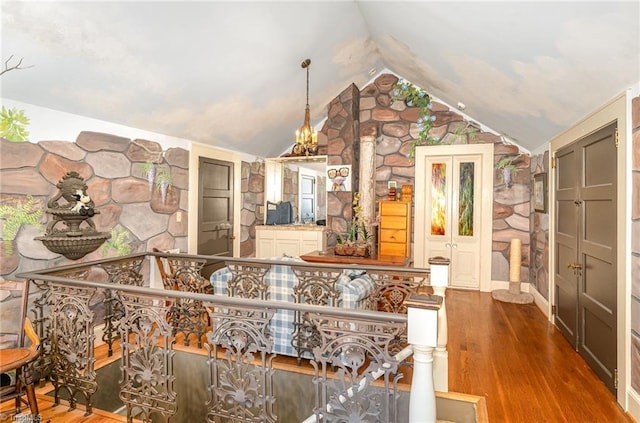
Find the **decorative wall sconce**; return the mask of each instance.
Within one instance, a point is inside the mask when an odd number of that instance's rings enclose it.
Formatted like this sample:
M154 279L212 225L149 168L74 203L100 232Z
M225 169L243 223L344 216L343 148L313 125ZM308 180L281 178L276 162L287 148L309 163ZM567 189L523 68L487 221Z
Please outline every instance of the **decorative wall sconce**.
M105 232L98 232L92 219L95 214L99 214L99 211L95 210L93 202L86 192L87 188L83 178L75 171L70 171L62 178L56 186L60 191L48 201L46 212L54 217L46 227L45 235L34 239L41 241L51 251L62 255L71 260L76 260L99 248L111 235ZM65 223L63 228L55 228L61 222ZM64 199L64 203L58 202Z
M302 62L301 67L306 70L307 81L306 88L306 105L303 125L296 132L296 142L290 155L293 156L307 156L316 155L318 151L317 138L317 132L310 124L309 88L309 67L311 63L310 59L307 59Z

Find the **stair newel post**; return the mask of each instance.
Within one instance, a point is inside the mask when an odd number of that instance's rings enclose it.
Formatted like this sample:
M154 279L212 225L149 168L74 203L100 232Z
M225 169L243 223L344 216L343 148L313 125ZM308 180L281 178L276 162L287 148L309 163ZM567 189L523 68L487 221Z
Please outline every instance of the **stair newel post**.
M438 314L438 335L437 344L434 354L434 382L436 390L442 392L448 392L448 353L447 348L448 338L447 323L446 298L446 289L449 283L449 270L450 260L442 257L434 257L429 259L430 269L430 284L433 289L434 294L443 298L442 306Z
M438 313L442 303L442 298L434 295L410 294L405 303L408 309L408 342L412 345L414 365L410 397L409 414L409 423L436 423L436 404L433 369L434 350L437 345L438 331Z

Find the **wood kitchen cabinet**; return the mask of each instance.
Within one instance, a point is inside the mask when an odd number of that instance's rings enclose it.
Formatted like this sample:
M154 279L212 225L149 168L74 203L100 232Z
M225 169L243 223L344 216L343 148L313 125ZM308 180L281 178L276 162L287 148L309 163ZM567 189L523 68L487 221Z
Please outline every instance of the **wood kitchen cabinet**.
M379 202L379 212L380 218L378 240L378 254L381 255L410 257L411 229L411 202L391 201L384 200Z

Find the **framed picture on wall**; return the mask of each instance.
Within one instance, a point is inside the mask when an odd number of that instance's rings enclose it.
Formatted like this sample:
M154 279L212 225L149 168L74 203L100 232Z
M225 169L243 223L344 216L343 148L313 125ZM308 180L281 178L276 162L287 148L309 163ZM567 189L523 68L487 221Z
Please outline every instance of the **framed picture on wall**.
M547 190L547 177L546 173L540 173L534 175L533 186L533 199L534 211L546 213L547 211L547 197L548 199Z
M326 191L351 191L351 179L352 181L351 172L351 165L338 165L334 166L327 166L327 177L329 181L326 185Z

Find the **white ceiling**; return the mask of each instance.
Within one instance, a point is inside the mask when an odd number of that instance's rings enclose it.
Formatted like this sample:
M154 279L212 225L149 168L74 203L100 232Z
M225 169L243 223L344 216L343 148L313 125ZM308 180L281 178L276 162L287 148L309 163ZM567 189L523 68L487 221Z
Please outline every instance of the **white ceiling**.
M373 77L368 72L392 72L415 83L448 104L465 103L467 115L531 151L539 150L548 140L640 80L640 1L498 2L414 2L308 1L286 2L68 1L24 2L0 0L2 62L12 55L33 68L5 73L0 80L1 97L266 157L280 154L292 146L295 129L302 124L305 101L305 72L299 64L310 57L310 101L314 125L326 116L326 105L352 82L362 89Z

